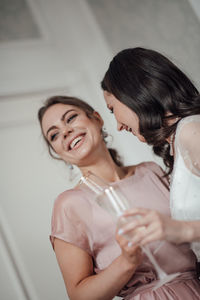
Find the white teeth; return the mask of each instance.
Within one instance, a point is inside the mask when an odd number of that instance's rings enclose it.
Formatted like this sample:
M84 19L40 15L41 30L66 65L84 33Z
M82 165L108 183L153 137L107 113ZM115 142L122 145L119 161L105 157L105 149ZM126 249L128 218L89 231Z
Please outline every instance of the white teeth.
M73 140L70 144L70 148L73 149L76 144L83 138L83 136L79 136Z

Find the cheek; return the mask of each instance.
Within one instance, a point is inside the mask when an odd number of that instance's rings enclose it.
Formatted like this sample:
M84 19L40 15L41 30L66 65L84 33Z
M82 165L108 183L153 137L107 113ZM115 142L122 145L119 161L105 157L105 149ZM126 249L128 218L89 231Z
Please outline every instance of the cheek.
M133 126L136 132L139 132L139 125L138 121L134 119L133 122Z
M114 110L116 120L120 123L122 123L130 127L131 127L130 124L134 125L135 127L135 119L133 115L133 112L128 108L124 105L121 105L119 106L115 109Z
M101 136L102 138L101 129L99 126L91 126L89 131L88 132L89 138L93 141L91 142L96 143L99 139Z
M127 119L129 119L131 124L130 124L132 128L133 129L137 132L139 132L139 120L137 116L136 117L135 113L131 112L130 112L129 116L127 113Z
M60 154L62 151L62 149L58 141L57 141L51 145L51 151L55 152L57 155L61 155Z
M115 118L117 122L122 123L123 123L123 118L124 120L123 115L119 109L114 109L114 113L113 113Z

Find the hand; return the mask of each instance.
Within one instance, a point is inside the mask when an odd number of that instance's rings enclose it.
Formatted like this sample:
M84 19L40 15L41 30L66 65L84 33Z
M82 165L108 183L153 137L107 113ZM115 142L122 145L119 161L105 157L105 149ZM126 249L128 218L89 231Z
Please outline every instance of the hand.
M173 243L177 244L182 243L188 241L190 233L190 227L186 222L182 221L174 220L168 216L162 214L156 211L151 210L142 208L135 208L127 211L123 214L123 217L134 216L140 216L139 218L135 218L130 221L119 230L118 233L121 234L129 233L134 231L133 237L132 237L131 241L133 245L144 245L150 242L161 240L166 240ZM143 230L138 230L136 229L143 226Z
M141 246L135 246L124 237L123 236L116 233L116 239L122 251L122 255L125 259L132 267L134 270L138 267L137 266L141 264L143 255L142 256L142 251L140 247Z

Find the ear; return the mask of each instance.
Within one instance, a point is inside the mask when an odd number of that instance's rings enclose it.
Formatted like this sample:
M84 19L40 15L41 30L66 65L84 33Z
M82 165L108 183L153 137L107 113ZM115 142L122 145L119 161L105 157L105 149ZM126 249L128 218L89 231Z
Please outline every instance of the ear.
M98 121L101 126L101 128L104 124L104 122L100 115L97 111L94 111L93 114L94 118Z

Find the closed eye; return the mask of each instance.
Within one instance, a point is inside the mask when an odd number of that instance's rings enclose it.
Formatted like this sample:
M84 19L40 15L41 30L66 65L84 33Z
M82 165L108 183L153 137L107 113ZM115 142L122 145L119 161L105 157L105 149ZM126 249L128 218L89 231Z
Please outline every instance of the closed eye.
M77 112L76 114L71 115L70 117L66 119L66 123L70 123L72 120L78 116Z
M55 139L58 133L55 133L50 136L50 140L52 143Z

